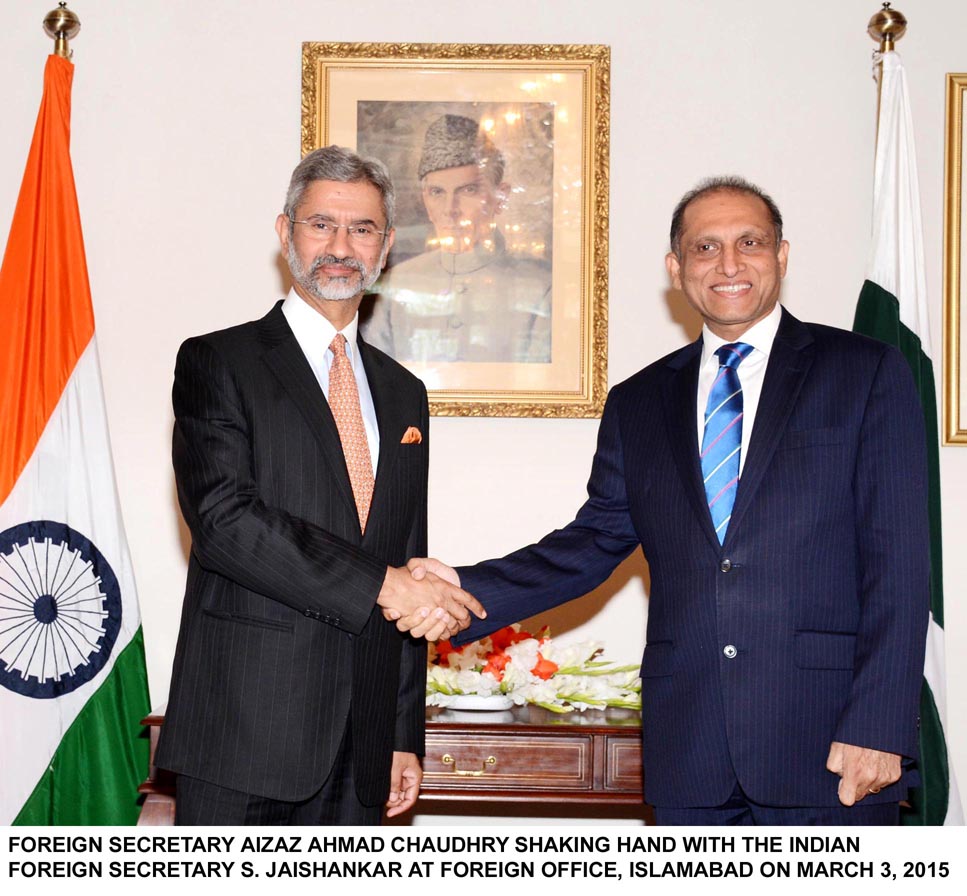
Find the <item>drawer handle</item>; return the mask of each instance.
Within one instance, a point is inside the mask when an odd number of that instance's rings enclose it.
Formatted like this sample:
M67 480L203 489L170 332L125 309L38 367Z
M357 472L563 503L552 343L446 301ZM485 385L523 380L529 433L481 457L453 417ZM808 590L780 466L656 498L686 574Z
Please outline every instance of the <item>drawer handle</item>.
M456 761L451 754L447 753L441 757L442 764L453 765L453 773L458 776L477 777L483 776L486 770L486 766L495 766L497 762L497 758L491 755L484 760L482 769L476 770L461 770L456 767Z

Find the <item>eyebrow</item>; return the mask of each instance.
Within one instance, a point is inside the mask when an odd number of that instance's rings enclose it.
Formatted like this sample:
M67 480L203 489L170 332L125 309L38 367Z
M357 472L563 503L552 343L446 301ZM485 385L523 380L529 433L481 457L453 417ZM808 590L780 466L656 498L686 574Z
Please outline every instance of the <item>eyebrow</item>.
M774 237L774 235L765 230L756 228L750 228L741 232L735 239L740 240L745 238L752 237L768 239ZM689 241L694 243L707 242L725 242L722 236L705 233L707 234L697 235Z
M337 223L335 219L331 216L323 213L314 213L307 216L306 220L314 219L318 219L326 222ZM359 224L371 224L375 226L380 226L375 220L367 218L365 219L355 219L348 222L352 225Z

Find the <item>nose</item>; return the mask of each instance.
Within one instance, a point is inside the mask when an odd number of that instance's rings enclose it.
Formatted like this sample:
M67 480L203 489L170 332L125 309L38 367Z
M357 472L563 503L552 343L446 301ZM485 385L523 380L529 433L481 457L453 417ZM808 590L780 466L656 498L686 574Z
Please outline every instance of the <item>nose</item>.
M339 257L346 257L352 254L351 247L352 245L349 239L349 232L347 226L337 226L328 246L330 253Z
M722 274L728 277L733 277L738 273L742 266L741 258L735 246L725 245L720 254L718 267Z

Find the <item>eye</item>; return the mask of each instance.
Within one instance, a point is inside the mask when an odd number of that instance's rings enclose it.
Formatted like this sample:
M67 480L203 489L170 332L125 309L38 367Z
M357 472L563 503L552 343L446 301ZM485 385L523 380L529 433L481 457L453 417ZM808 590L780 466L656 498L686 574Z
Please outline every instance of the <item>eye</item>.
M466 185L460 188L460 192L465 195L469 195L471 196L476 195L479 191L478 185L474 183Z
M321 219L311 219L307 222L315 234L322 235L332 235L333 229L331 222Z
M705 242L697 245L695 249L696 253L702 256L706 256L713 255L717 252L718 248L717 244Z
M437 198L441 197L444 193L443 189L439 187L428 187L426 190L427 194L432 198Z
M349 232L351 236L365 238L375 235L377 231L374 226L362 224L350 225Z

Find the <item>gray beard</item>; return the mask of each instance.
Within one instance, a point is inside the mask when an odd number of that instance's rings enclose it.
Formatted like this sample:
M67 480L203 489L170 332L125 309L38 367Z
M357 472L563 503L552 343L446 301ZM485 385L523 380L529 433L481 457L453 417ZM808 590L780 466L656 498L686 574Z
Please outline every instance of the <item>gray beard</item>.
M369 271L363 263L353 258L338 258L332 255L326 255L315 258L307 272L290 242L287 254L287 260L293 279L308 293L317 299L325 301L348 301L369 290L379 277L387 251L385 246L381 254L380 261L373 271ZM324 265L338 264L351 268L360 274L360 282L357 288L347 279L330 280L325 286L319 284L316 274Z

